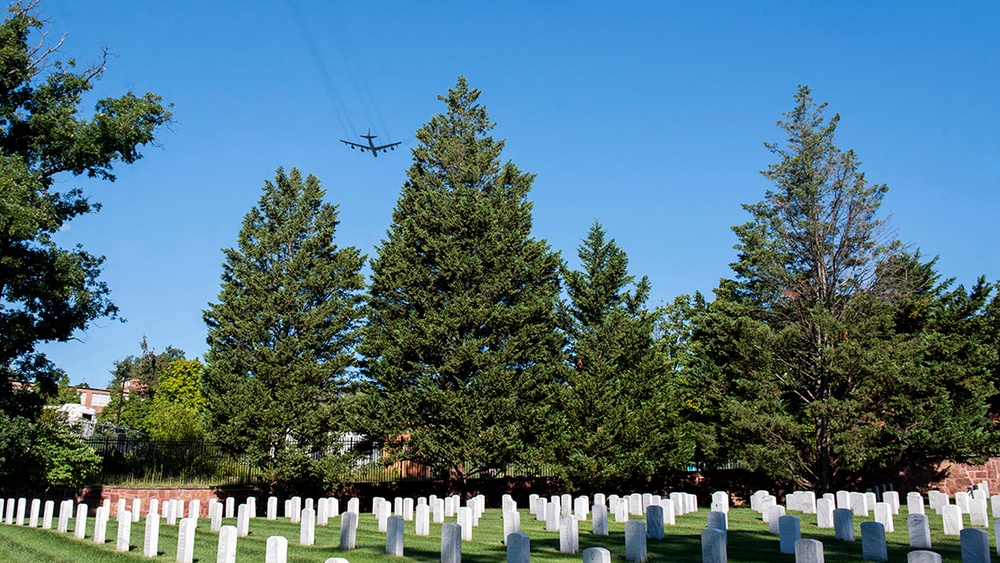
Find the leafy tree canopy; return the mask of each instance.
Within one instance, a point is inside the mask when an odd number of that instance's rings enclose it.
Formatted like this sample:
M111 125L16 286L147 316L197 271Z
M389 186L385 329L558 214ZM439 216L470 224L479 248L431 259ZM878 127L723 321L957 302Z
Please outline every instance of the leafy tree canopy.
M51 46L42 30L44 23L38 16L35 3L11 5L8 16L0 26L0 304L0 410L35 419L43 397L54 393L58 374L49 360L35 348L38 343L69 340L75 331L102 317L116 318L117 309L109 298L109 289L98 279L103 259L78 247L61 249L51 237L73 218L99 209L80 188L59 189L55 178L62 172L114 181L113 166L133 163L141 157L138 148L154 142L157 129L171 120L169 106L163 106L160 97L150 93L140 96L133 93L98 100L90 117L80 115L81 98L102 78L106 68L106 52L98 63L82 69L72 60L64 62L52 60L62 42ZM38 382L39 391L34 402L12 392L11 381Z

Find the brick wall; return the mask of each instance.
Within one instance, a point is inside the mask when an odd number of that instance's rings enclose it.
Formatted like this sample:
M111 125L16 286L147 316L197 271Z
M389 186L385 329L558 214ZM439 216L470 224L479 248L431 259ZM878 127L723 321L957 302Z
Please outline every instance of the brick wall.
M949 462L944 462L939 465L939 469L943 477L931 484L930 488L940 490L950 495L961 491L965 491L983 481L987 481L991 495L1000 493L1000 458L991 458L981 465L972 465Z
M171 499L183 500L185 505L184 514L187 515L190 501L197 499L200 503L200 518L207 518L209 499L214 498L223 503L227 497L234 497L237 505L243 503L249 495L258 498L258 507L266 507L266 495L252 489L240 489L205 487L183 488L135 488L106 486L108 487L87 487L80 489L63 489L53 488L44 498L56 501L67 498L72 498L77 502L86 503L91 513L106 499L110 500L112 517L116 517L118 500L124 498L130 510L133 498L141 499L141 515L146 516L150 499L157 499L162 508L163 503Z

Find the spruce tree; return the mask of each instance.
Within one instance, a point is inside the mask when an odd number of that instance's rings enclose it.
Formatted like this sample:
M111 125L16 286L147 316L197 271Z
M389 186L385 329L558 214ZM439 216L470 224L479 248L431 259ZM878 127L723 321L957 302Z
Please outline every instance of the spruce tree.
M416 133L419 144L413 151L414 160L393 213L393 222L374 259L366 309L368 320L360 350L364 357L364 374L368 382L361 398L363 427L393 458L412 460L446 473L454 486L491 468L540 459L549 455L545 440L555 421L546 412L557 396L556 386L563 363L561 338L556 330L555 308L559 291L559 257L545 241L532 238L531 204L526 197L535 177L499 160L504 143L487 135L493 127L485 108L476 102L481 94L462 79L443 97L447 112L434 117Z
M982 336L992 287L982 281L971 292L939 283L933 265L905 252L878 212L888 187L868 182L853 151L842 151L833 140L840 116L827 120L806 86L799 88L794 109L778 125L787 134L788 146L766 145L779 159L762 174L775 184L762 201L745 207L752 220L733 228L739 240L733 278L721 280L714 303L695 302L689 311L694 323L685 374L694 390L707 401L698 401L698 417L714 416L721 445L718 455L798 486L827 490L848 486L915 460L961 459L987 451L993 426L986 415L989 399L995 391L989 377L997 354Z
M361 270L364 258L356 247L339 248L334 241L339 214L335 205L323 201L324 192L317 177L310 175L304 179L295 167L288 173L279 168L273 182L266 182L260 200L245 217L236 248L225 249L221 289L216 303L210 303L203 316L209 328L203 391L206 399L209 436L266 463L293 451L299 458L327 447L339 418L338 399L344 388L347 371L355 364L354 347L359 336L360 308L364 284Z
M688 461L691 453L683 444L681 426L669 393L669 376L655 346L654 335L659 315L646 306L651 286L645 275L637 282L628 272L628 256L613 238L608 240L602 226L596 221L578 251L582 270L562 269L568 296L560 319L568 338L571 370L565 406L566 434L559 452L560 474L569 485L578 487L582 485L599 488L625 482L644 483L665 469L672 469Z

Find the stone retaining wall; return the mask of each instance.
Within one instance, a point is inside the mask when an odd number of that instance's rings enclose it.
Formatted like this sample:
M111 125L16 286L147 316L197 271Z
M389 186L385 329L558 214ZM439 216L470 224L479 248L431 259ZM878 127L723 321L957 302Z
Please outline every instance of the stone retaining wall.
M945 476L929 487L953 495L957 492L966 491L970 488L984 481L988 483L990 494L1000 494L1000 458L991 458L981 465L972 465L949 462L944 462L939 465L939 470Z

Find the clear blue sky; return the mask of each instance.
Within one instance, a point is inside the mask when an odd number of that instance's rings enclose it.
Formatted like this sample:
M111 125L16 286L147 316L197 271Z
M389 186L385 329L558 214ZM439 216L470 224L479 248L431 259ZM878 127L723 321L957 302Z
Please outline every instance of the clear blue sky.
M630 255L632 273L650 276L656 303L699 290L710 293L735 257L731 226L748 220L739 204L760 201L768 185L758 172L774 161L762 143L784 141L774 123L792 106L797 84L810 84L816 100L829 102L828 115L842 114L838 145L856 150L869 180L890 185L884 206L903 241L940 260L940 272L968 285L980 275L1000 279L1000 102L1000 2L428 2L394 1L157 2L45 0L52 36L67 34L62 57L93 62L104 45L116 53L94 97L153 91L174 105L175 121L133 166L120 167L116 184L63 177L62 186L81 186L105 207L100 213L78 219L59 238L63 245L79 244L107 258L103 276L128 323L100 321L71 341L42 348L77 383L106 386L115 360L138 352L143 335L157 352L171 345L201 357L206 349L202 312L219 292L223 248L234 246L241 221L279 165L317 175L340 210L339 242L371 255L386 230L409 164L414 132L444 105L436 99L465 74L498 125L493 136L507 140L504 158L537 175L533 190L535 237L544 238L574 266L577 246L596 217ZM370 128L381 140L403 141L403 149L373 158L348 149L338 141Z

